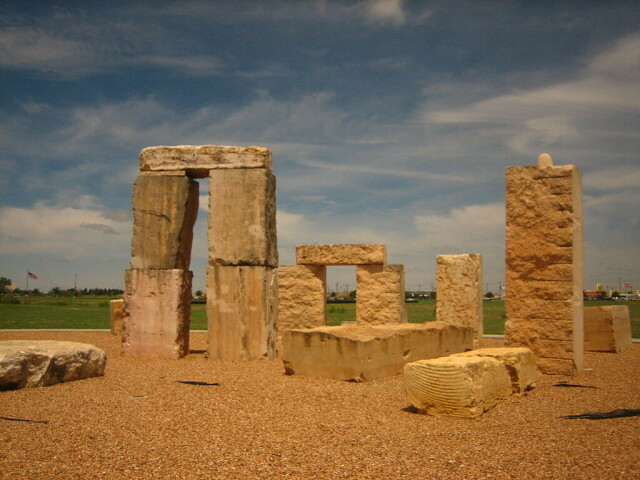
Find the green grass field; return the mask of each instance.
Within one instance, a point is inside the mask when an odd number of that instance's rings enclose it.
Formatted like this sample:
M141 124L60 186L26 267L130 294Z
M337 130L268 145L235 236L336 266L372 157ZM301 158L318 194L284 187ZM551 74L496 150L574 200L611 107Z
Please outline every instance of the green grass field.
M7 303L0 303L0 329L109 329L109 297L54 298L50 297L21 297L21 304ZM505 314L503 301L483 301L484 334L502 334L504 330ZM435 300L423 300L417 303L407 303L408 321L417 323L435 320ZM345 321L355 321L355 304L327 304L327 324L338 325ZM633 338L640 338L640 302L616 302L586 301L585 307L593 306L623 304L629 305ZM191 330L207 330L206 308L204 304L192 304Z

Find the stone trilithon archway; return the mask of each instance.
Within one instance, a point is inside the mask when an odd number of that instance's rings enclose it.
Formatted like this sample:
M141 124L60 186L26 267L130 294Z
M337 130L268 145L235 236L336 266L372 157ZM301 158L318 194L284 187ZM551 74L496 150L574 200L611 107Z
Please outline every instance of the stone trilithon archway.
M134 217L131 266L125 273L125 311L123 321L123 354L130 356L153 356L177 358L188 354L192 273L189 269L194 225L198 209L199 187L194 179L209 177L208 259L207 282L208 351L210 358L226 360L250 360L275 357L275 322L277 311L277 279L274 270L278 264L275 212L275 179L271 170L271 151L261 147L206 146L162 146L145 148L140 154L140 173L134 185L132 201Z

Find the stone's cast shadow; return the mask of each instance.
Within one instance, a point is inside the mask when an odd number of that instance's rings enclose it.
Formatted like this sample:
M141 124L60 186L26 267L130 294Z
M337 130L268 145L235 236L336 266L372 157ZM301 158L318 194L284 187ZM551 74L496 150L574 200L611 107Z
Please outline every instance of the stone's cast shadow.
M640 416L640 409L618 409L608 412L593 412L581 414L561 416L560 418L571 419L586 419L595 420L617 418L637 416Z

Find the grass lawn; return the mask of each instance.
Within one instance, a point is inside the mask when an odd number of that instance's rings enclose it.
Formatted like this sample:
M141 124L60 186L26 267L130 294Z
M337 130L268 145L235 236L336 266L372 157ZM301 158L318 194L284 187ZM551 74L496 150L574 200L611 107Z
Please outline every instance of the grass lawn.
M109 329L109 297L54 298L50 297L20 297L21 304L0 303L0 329ZM505 318L504 301L483 301L484 334L503 334ZM409 322L417 323L435 320L435 300L422 300L417 303L406 303ZM345 321L355 321L355 312L356 304L327 304L327 325L338 325ZM629 305L633 338L640 338L640 302L585 301L585 307L620 304ZM192 304L191 330L207 330L206 304Z

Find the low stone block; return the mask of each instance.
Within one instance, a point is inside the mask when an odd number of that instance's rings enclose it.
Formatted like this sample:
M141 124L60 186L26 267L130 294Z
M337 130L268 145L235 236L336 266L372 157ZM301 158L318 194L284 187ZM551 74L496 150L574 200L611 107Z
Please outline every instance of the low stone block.
M404 265L361 265L356 268L357 294L356 323L362 325L376 325L406 323L407 319L405 300Z
M89 378L103 375L106 364L106 356L103 351L90 344L64 341L34 340L10 340L0 342L0 390L13 390L28 387L42 387L59 383Z
M124 298L125 312L123 319L123 355L135 357L154 357L179 358L189 354L189 328L190 324L192 272L180 269L162 270L130 269L125 271L125 294Z
M436 320L452 324L466 325L473 328L476 345L483 336L483 318L482 265L482 256L478 254L463 254L459 255L437 255L437 261L436 278L438 294L436 300Z
M250 266L261 266L278 267L276 220L275 177L268 169L235 169L233 170L214 170L210 171L209 194L208 239L209 265Z
M401 374L405 363L427 358L434 358L472 349L472 332L469 327L446 325L441 322L428 322L421 324L374 325L358 325L328 326L309 329L295 329L286 331L283 336L283 351L282 355L285 373L355 381L366 381Z
M430 359L409 363L404 368L404 383L408 399L413 406L420 411L431 415L470 418L476 418L497 405L511 395L512 383L505 364L495 358L483 356L452 356L442 358Z
M110 301L110 327L112 335L122 335L122 321L124 314L124 299L116 299Z
M276 356L277 282L276 272L273 268L256 266L209 266L207 270L207 303L209 358L218 360L237 361L245 361L265 359L271 359Z
M288 265L278 267L278 316L277 320L278 350L281 351L281 342L284 331L294 328L312 328L325 325L326 313L326 267L311 265Z
M384 244L327 244L323 245L296 245L296 263L308 265L382 265L386 263L386 248Z
M628 305L614 305L612 306L588 307L584 308L585 349L589 351L621 352L632 346L632 336L629 309Z
M156 146L143 149L140 153L140 171L166 171L185 170L191 178L206 178L209 174L209 170L216 169L255 168L266 168L270 170L272 166L272 154L270 150L262 147L253 146L247 147L206 145L200 146Z
M523 347L506 347L504 348L486 348L451 355L463 357L473 356L494 358L505 365L510 376L512 385L512 393L515 395L524 395L526 391L535 388L537 375L535 354L530 349Z

